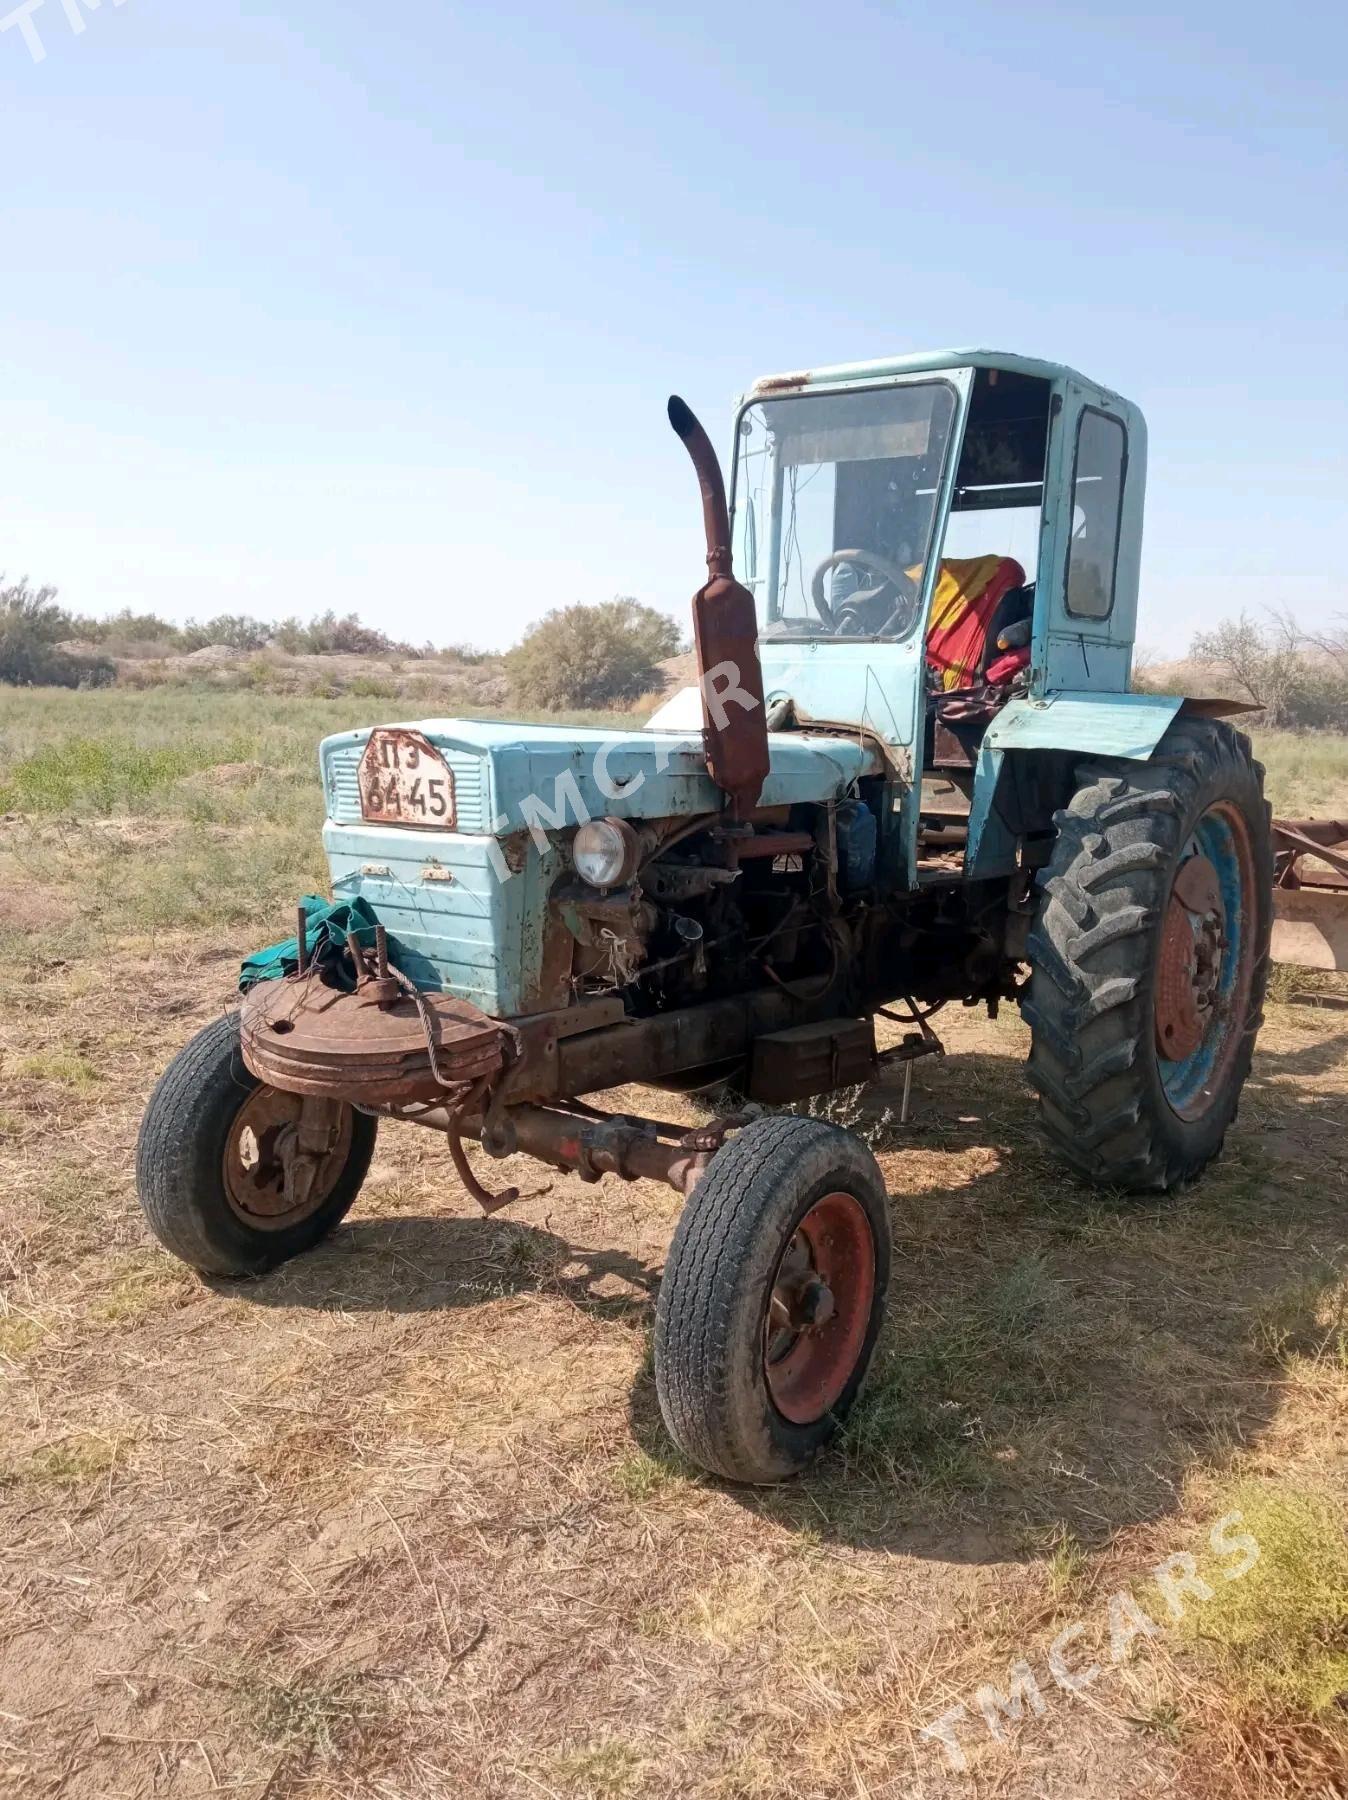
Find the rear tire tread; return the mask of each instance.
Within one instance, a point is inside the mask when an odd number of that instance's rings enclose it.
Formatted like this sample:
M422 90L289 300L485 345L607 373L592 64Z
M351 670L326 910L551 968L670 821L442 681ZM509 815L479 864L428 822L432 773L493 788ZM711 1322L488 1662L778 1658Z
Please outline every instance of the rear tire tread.
M1091 760L1079 767L1077 793L1054 818L1059 833L1051 862L1042 877L1039 915L1026 944L1033 975L1021 1010L1033 1033L1028 1075L1040 1098L1040 1124L1069 1165L1096 1183L1139 1191L1161 1190L1193 1178L1219 1150L1250 1066L1267 977L1272 867L1262 767L1252 758L1248 741L1224 722L1180 717L1169 728L1151 761L1123 766ZM1251 832L1258 892L1249 896L1249 927L1255 935L1249 1007L1225 1093L1197 1122L1182 1122L1166 1104L1151 1054L1151 978L1174 864L1194 820L1218 799L1239 805Z

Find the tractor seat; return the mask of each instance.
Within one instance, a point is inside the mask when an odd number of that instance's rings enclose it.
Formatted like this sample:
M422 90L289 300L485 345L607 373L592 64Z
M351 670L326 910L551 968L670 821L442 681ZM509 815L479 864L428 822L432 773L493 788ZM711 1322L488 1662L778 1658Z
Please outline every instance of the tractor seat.
M980 679L989 659L988 652L994 640L990 631L1005 600L1027 584L1023 567L1009 556L989 555L971 558L941 560L926 638L926 660L938 687L945 691L967 688Z

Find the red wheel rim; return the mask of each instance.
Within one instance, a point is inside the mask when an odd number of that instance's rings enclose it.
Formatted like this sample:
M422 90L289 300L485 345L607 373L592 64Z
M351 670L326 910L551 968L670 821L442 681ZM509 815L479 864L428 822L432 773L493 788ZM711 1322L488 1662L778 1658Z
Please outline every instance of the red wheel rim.
M296 1225L318 1210L332 1194L349 1158L353 1132L352 1108L337 1102L308 1099L264 1085L254 1090L234 1117L226 1141L221 1165L227 1206L246 1226L259 1231L281 1231ZM307 1107L312 1148L307 1150L300 1131Z
M1225 801L1214 804L1198 819L1175 868L1158 944L1153 1005L1155 1047L1163 1089L1173 1111L1186 1122L1199 1119L1224 1096L1247 1026L1254 971L1259 909L1253 845L1248 823L1238 807Z
M791 1423L806 1425L820 1420L836 1405L854 1372L865 1342L875 1293L876 1261L874 1237L864 1209L852 1195L839 1191L824 1196L805 1212L783 1252L773 1279L763 1325L764 1365L769 1394L778 1412Z

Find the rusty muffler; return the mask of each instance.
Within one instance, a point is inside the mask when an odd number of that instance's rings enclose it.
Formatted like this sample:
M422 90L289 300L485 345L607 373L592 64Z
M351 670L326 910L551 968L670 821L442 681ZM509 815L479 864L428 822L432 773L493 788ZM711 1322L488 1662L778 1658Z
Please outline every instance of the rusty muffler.
M698 420L681 397L670 397L667 416L693 462L701 490L707 546L708 581L693 598L692 609L699 687L701 691L707 764L713 781L727 794L733 814L743 818L756 804L770 765L761 668L757 650L757 623L753 597L733 576L730 525L723 476L714 448Z

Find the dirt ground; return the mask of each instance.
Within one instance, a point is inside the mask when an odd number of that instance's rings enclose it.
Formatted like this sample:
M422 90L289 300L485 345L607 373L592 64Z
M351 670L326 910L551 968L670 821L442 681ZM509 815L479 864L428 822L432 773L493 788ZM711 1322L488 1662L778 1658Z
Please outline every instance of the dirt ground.
M51 958L3 978L0 1116L0 1788L17 1796L650 1796L970 1796L1343 1795L1343 1705L1311 1714L1258 1664L1206 1645L1198 1602L1175 1624L1148 1584L1160 1559L1189 1550L1218 1585L1208 1534L1246 1496L1316 1495L1341 1509L1348 1490L1348 1364L1342 1328L1348 1253L1348 1013L1321 1006L1273 1005L1238 1128L1218 1169L1184 1196L1141 1205L1084 1193L1037 1146L1019 1021L945 1012L949 1058L918 1065L912 1125L897 1124L899 1075L879 1081L843 1110L875 1144L893 1196L896 1254L889 1326L870 1393L841 1446L805 1479L771 1492L734 1491L679 1464L658 1424L648 1350L653 1300L678 1201L662 1187L580 1182L492 1164L530 1194L510 1214L483 1219L457 1186L441 1141L410 1127L385 1129L365 1193L327 1245L268 1278L243 1285L202 1281L157 1250L142 1225L131 1179L137 1119L157 1072L190 1034L232 1001L237 956L224 941L164 931L105 956ZM1015 1663L1029 1664L1040 1691L992 1735L975 1694L984 1683L1006 1692ZM1075 1622L1070 1659L1102 1673L1077 1694L1050 1679L1049 1648ZM959 1703L960 1774L925 1728ZM1152 1623L1109 1659L1121 1593ZM678 1117L678 1102L624 1089L621 1104Z

